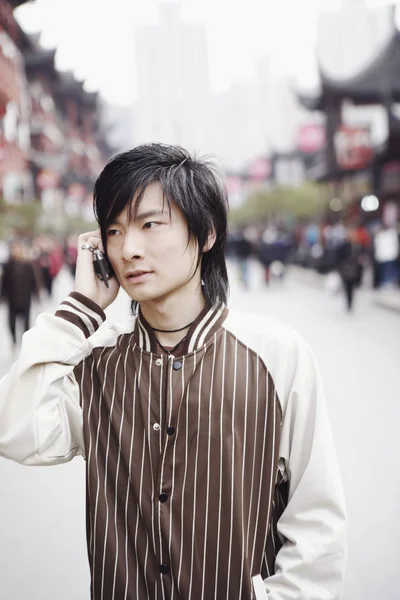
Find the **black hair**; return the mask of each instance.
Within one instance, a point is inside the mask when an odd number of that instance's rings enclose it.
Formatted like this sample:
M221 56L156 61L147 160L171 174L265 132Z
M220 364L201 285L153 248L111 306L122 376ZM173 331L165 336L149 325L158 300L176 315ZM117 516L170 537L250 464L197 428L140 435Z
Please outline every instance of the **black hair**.
M201 262L201 278L204 283L203 292L208 306L212 306L220 302L226 303L229 287L225 256L225 248L227 232L227 216L228 204L226 190L213 164L207 160L193 157L184 148L165 144L153 143L138 146L111 159L100 174L94 186L94 212L100 228L103 245L107 252L107 227L127 208L129 218L134 218L147 186L159 181L170 210L171 202L175 202L183 212L188 228L188 242L193 237L198 243L198 267ZM209 238L215 232L215 243L209 251L202 251Z

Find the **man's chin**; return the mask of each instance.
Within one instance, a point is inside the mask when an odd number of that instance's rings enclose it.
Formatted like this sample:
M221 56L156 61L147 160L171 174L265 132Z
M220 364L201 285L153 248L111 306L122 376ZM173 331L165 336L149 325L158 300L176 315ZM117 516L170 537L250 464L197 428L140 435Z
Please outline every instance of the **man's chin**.
M142 303L161 302L181 291L186 285L175 285L167 286L164 288L160 288L160 286L150 285L149 282L147 284L132 286L123 286L126 292L133 301Z
M165 296L165 292L156 291L147 289L148 290L142 289L126 289L126 291L129 296L133 301L143 303L148 302L155 301Z

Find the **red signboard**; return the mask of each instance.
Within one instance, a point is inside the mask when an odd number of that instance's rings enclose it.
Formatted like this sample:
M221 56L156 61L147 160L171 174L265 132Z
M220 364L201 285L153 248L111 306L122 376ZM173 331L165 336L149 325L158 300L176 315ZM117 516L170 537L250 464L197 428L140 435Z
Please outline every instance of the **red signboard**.
M84 197L86 191L83 185L82 185L78 183L72 183L68 188L68 196L71 198L82 200Z
M42 189L55 188L58 186L60 179L60 174L56 172L50 170L42 169L38 174L36 180L38 187Z
M320 151L324 147L326 142L325 127L321 124L308 124L300 127L298 131L297 142L297 147L300 152L307 154L314 154Z
M251 163L248 170L248 175L250 180L257 181L267 180L271 176L272 170L271 161L266 158L258 158Z
M341 125L335 135L334 139L337 163L340 168L347 169L361 169L367 167L373 157L373 152L369 127Z
M226 179L226 186L228 193L228 194L232 194L236 193L240 191L243 185L243 181L241 177L236 176L232 175L229 175Z

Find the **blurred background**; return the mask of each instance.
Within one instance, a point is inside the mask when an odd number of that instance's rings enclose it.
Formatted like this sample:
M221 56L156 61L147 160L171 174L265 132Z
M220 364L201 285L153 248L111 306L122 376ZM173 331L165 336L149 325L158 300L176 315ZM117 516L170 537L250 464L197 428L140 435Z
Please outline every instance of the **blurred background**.
M231 208L227 257L230 275L232 308L270 315L293 325L308 340L320 364L344 483L349 515L349 555L344 600L398 600L400 585L398 558L400 554L399 399L400 311L400 3L362 0L245 0L183 0L179 1L133 0L0 0L0 376L5 374L17 354L21 336L42 310L53 310L72 288L75 269L77 235L94 227L92 192L95 179L110 157L137 144L155 141L182 145L197 154L211 156L224 174ZM3 460L0 464L1 489L0 502L0 599L83 600L88 598L88 574L85 545L84 461L49 469L27 469ZM109 320L123 320L129 312L127 298L121 293L108 312Z

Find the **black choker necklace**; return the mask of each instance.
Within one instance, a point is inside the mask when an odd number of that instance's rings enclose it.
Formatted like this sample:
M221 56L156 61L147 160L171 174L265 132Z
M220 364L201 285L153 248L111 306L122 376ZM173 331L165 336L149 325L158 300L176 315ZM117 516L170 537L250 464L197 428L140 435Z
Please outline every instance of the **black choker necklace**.
M184 336L173 348L168 349L166 348L160 343L158 339L157 340L158 345L159 345L164 352L170 356L172 355L173 357L173 352L179 347L186 338L188 336Z
M192 322L185 326L179 329L171 330L165 330L157 329L153 327L151 328L155 331L158 332L173 333L181 331L188 328L189 327L193 324L196 319L192 321Z

